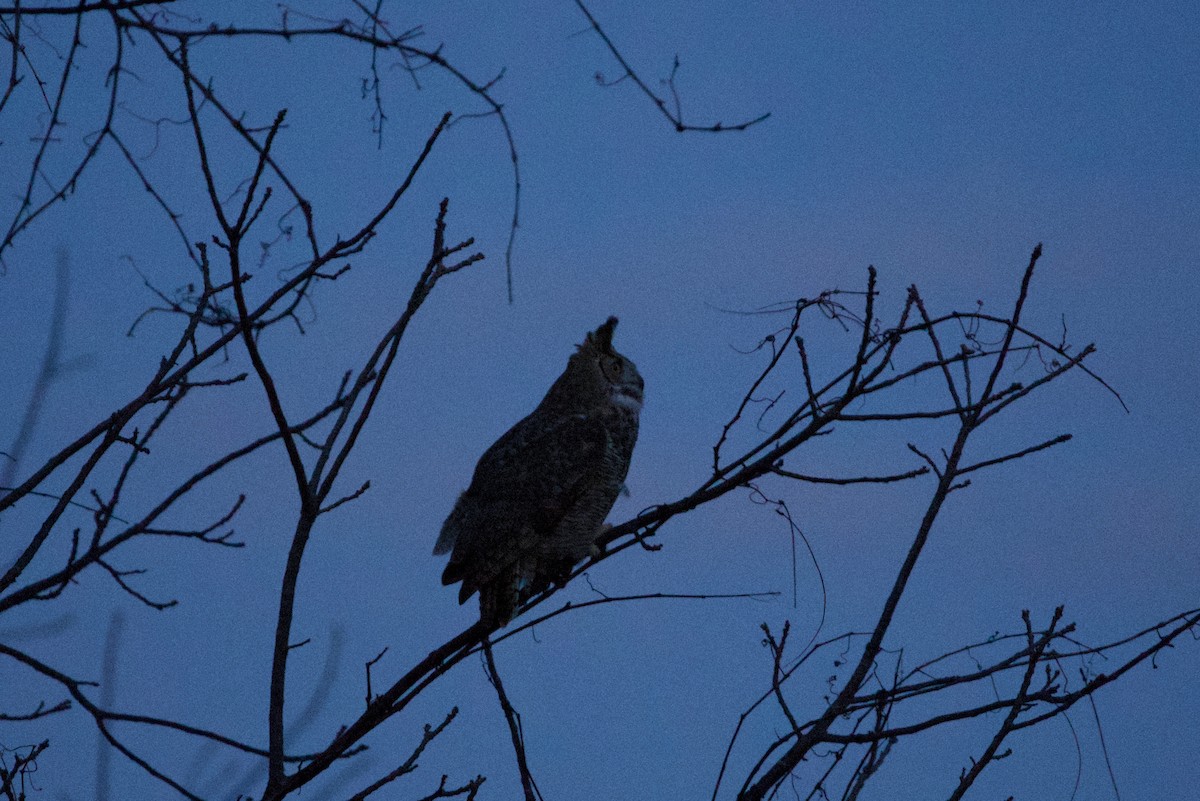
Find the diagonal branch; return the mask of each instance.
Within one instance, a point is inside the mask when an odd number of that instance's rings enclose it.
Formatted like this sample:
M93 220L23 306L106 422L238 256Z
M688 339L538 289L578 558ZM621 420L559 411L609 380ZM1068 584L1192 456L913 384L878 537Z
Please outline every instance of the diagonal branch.
M665 100L653 91L630 65L587 7L581 0L574 0L575 4L587 19L589 24L622 68L624 75L631 79L645 96L650 99L658 110L672 125L677 132L704 132L717 133L733 131L743 131L769 118L771 113L767 112L752 119L730 125L719 122L705 126L688 124L683 121L677 94L675 94L674 79L679 66L678 56L675 60L671 76L667 82L671 89L675 100L675 111L669 109Z
M515 754L525 801L544 801L538 789L528 766L520 715L512 705L505 690L495 662L490 641L485 638L482 646L486 674L496 693L508 727Z

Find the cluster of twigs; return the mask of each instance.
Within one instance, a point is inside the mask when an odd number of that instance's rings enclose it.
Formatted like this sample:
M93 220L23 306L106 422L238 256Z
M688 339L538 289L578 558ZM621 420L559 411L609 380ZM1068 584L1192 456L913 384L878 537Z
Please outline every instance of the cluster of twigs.
M304 236L315 259L319 254L311 204L275 159L264 151L260 129L249 124L213 90L211 84L186 64L187 48L215 39L234 40L274 39L289 42L306 39L338 39L370 49L370 78L363 79L363 93L373 100L372 123L381 143L386 117L379 66L380 53L391 54L419 90L421 71L435 69L445 73L484 108L458 115L451 121L495 117L505 139L512 170L512 211L505 253L508 299L513 302L513 249L520 221L521 189L520 158L508 116L495 91L505 71L486 81L473 78L445 56L443 46L423 47L418 43L424 32L421 26L397 30L382 14L382 0L369 7L363 0L350 0L361 19L328 19L298 12L281 3L277 25L247 25L207 22L171 10L173 0L96 0L71 6L17 4L0 8L0 33L9 45L7 80L0 102L0 114L26 77L22 70L27 70L41 90L48 117L16 211L0 241L0 264L22 231L70 195L103 148L110 142L167 216L193 260L198 259L179 218L133 154L118 122L127 46L146 36L160 51L168 64L185 76L185 80L249 147L264 157L266 167L284 187L304 223ZM70 170L67 178L38 194L39 182L49 182L44 165L63 125L64 106L83 39L84 20L107 20L115 40L114 59L108 71L109 96L102 121L88 139L87 149ZM675 77L679 66L677 57L670 78L664 81L673 96L674 112L631 66L583 2L575 3L622 69L679 132L718 132L741 131L770 117L768 113L738 124L695 125L684 122ZM53 92L25 48L25 38L41 35L37 27L39 18L71 16L75 25Z
M196 492L209 479L268 445L283 444L298 489L296 524L282 584L272 680L268 748L261 749L211 731L148 716L118 713L95 705L83 689L90 683L77 680L11 646L0 645L1 654L60 684L93 719L108 742L134 762L190 799L199 797L133 751L111 730L110 722L119 721L173 729L268 759L271 792L279 798L291 791L283 772L285 763L311 762L317 755L286 755L283 740L283 703L295 591L303 553L313 526L321 516L367 491L368 485L338 496L336 478L359 437L388 374L408 324L440 280L482 259L481 253L467 254L472 240L447 245L445 235L447 204L444 200L437 214L432 251L402 314L384 334L358 371L344 376L332 400L302 420L289 420L271 371L257 345L256 333L279 318L277 309L297 287L324 274L328 266L360 251L412 182L450 118L443 117L389 202L357 233L328 247L263 301L252 305L244 288L250 276L241 269L245 238L271 196L270 188L259 191L259 183L284 116L280 114L265 136L257 166L240 206L227 211L218 197L199 111L192 105L196 145L222 234L212 239L228 271L229 280L217 281L207 245L197 244L202 290L190 309L180 309L187 320L172 350L140 395L79 437L0 498L0 512L37 493L49 477L72 471L65 491L53 494L54 506L0 580L0 613L30 602L58 597L82 571L96 565L106 570L127 593L148 606L163 610L176 602L151 600L127 580L141 570L117 570L108 559L130 540L153 536L182 538L237 548L228 526L245 500L240 495L226 514L209 525L186 530L161 526L158 521L182 500ZM240 340L265 395L274 430L200 468L137 520L117 518L125 488L149 452L149 442L192 391L245 381L246 373L215 381L194 381L189 376ZM25 573L68 508L103 460L124 448L119 475L106 497L92 491L94 526L87 534L76 528L65 565L43 576L27 577ZM208 311L216 304L232 305L236 311L230 320L206 326ZM42 713L66 709L61 703ZM302 456L302 448L316 452L314 456Z
M956 801L964 795L988 765L1013 753L1003 745L1011 735L1066 713L1084 699L1092 703L1095 692L1172 647L1181 636L1200 630L1200 608L1183 612L1120 639L1093 647L1078 641L1074 624L1062 624L1063 609L1059 606L1044 629L1035 629L1028 610L1021 613L1024 632L993 636L984 641L958 647L906 670L896 650L890 670L881 654L876 651L863 677L858 674L875 631L851 632L809 645L789 662L785 657L788 628L778 638L764 625L764 643L772 656L770 686L742 715L729 742L712 797L718 798L736 743L751 715L772 701L787 722L787 729L760 754L738 790L737 798L767 798L786 778L801 778L811 797L834 797L856 799L899 742L933 729L992 715L996 723L993 734L946 795ZM824 698L819 715L800 723L784 692L784 685L819 653L840 646L835 664L843 665L853 643L867 642L847 683L834 699ZM975 701L956 701L947 712L924 712L933 697L950 697L950 692L974 692ZM808 757L815 757L808 776L792 775ZM1110 670L1096 673L1092 666L1094 658L1105 660ZM1017 685L1006 694L999 688L1006 676ZM893 715L913 722L892 724ZM1082 773L1082 762L1077 767L1076 790ZM1077 677L1067 666L1078 662Z
M14 719L29 720L77 707L89 715L110 746L189 799L199 796L130 748L112 728L114 721L170 729L264 759L268 767L267 796L282 797L295 789L283 766L311 761L318 755L286 753L284 745L284 700L295 589L308 536L319 517L362 494L370 485L339 494L337 479L376 402L408 325L440 280L484 258L468 250L474 241L446 241L447 201L437 211L431 253L412 290L407 305L357 371L345 374L329 402L299 419L289 418L272 372L256 342L265 329L291 317L315 282L336 280L348 267L347 259L362 252L394 210L452 119L445 114L390 197L355 233L327 245L320 244L312 208L272 153L286 114L281 111L267 129L252 128L230 109L189 63L189 50L212 33L211 29L176 30L169 27L165 10L147 11L143 2L99 2L71 7L75 25L56 94L47 97L50 118L32 164L23 199L0 244L1 255L28 226L67 197L106 141L112 140L179 231L199 278L187 295L170 299L162 309L184 320L174 344L140 393L71 441L40 466L0 489L0 513L34 497L51 499L52 507L0 575L0 614L32 602L58 599L88 568L104 569L129 596L154 609L169 609L177 600L155 600L137 588L135 578L143 569L119 569L111 559L131 541L153 537L185 539L224 547L240 547L230 527L245 498L240 495L217 520L192 528L169 527L159 522L184 500L203 491L207 482L265 448L284 446L297 491L296 523L281 589L266 749L181 722L114 711L93 702L86 689L94 683L76 679L15 647L0 643L0 655L60 685L69 698ZM193 243L180 226L179 218L141 170L115 126L125 42L147 35L179 77L204 183L219 231L209 242ZM260 436L200 467L146 512L120 515L129 485L145 470L152 440L194 392L215 391L252 377L261 385L272 427ZM117 39L106 118L68 180L39 201L34 196L44 157L55 135L86 17L108 18ZM248 236L273 198L273 184L281 184L302 214L309 257L303 267L255 300L248 293ZM221 167L210 158L208 127L215 115L253 150L257 160L235 203L217 192ZM33 19L62 10L17 5L0 13L13 53L5 104L22 80L19 64L43 84L22 43ZM83 506L92 512L90 530L74 529L65 563L56 569L30 574L36 556L43 553L69 508ZM253 369L218 379L195 379L201 369L223 361L239 342ZM225 28L225 36L304 35L362 36L358 26L345 23L327 29L262 31ZM444 781L430 798L476 793L481 778L455 788ZM84 489L115 461L118 475L106 492ZM38 386L50 380L57 365L57 352L48 353ZM10 775L23 776L38 754L25 755ZM400 48L405 37L369 41L372 47ZM413 759L450 723L431 729ZM16 476L19 451L8 456L7 474ZM429 60L455 72L433 51ZM343 757L360 752L361 745L343 749ZM63 488L53 492L42 489L52 482Z
M1055 343L1024 326L1022 319L1041 246L1037 246L1024 271L1011 315L1001 318L978 311L931 316L914 285L894 326L882 328L875 313L875 275L872 269L860 314L853 313L832 293L793 304L790 324L763 341L772 345L771 356L714 445L712 477L690 497L652 510L634 523L609 532L617 550L639 542L669 519L734 489L771 475L790 480L828 484L877 483L914 479L930 473L936 480L927 507L874 626L866 632L809 643L790 659L785 656L790 628L786 625L778 636L764 625L764 643L772 656L770 685L741 718L729 743L711 797L719 797L736 743L750 716L772 698L788 729L756 759L736 794L739 799L768 799L820 745L830 760L829 768L812 780L810 797L828 797L835 772L851 749L862 751L855 767L842 778L843 798L855 798L901 739L940 726L995 712L1004 713L993 738L960 778L950 797L961 798L987 765L1006 754L999 748L1010 734L1066 712L1076 703L1198 628L1200 611L1183 613L1117 642L1087 648L1071 638L1074 625L1062 625L1060 608L1044 630L1035 631L1028 612L1023 613L1024 633L991 639L985 646L993 649L1018 637L1023 646L969 672L933 678L931 672L969 649L957 648L904 674L897 662L890 682L882 678L884 643L911 576L949 496L970 486L971 474L1035 454L1070 440L1069 433L972 462L966 456L972 435L1015 404L1068 373L1079 369L1107 388L1083 363L1095 350L1091 344L1074 353L1066 341ZM830 478L807 475L784 469L782 460L810 439L830 432L836 424L881 423L952 419L957 429L938 459L912 442L907 445L925 467L893 474ZM722 455L729 434L789 350L799 362L805 398L748 450L731 459ZM802 722L787 699L785 683L820 650L836 643L853 644L862 643L844 682L813 718ZM854 358L828 381L818 383L803 337L798 335L804 314L812 309L861 329L861 338ZM1013 672L1022 677L1013 695L978 704L960 705L916 723L894 726L889 723L894 709ZM890 392L924 374L940 375L950 405L931 404L917 408L888 408ZM1131 643L1143 643L1134 653L1121 656L1109 673L1083 677L1082 685L1071 689L1061 667L1065 658L1116 653ZM1007 379L1018 353L1036 353L1044 370L1026 383ZM924 341L928 355L902 357L905 344ZM980 331L991 325L998 335L990 344Z
M187 528L163 523L171 512L248 458L267 449L282 448L295 490L294 528L278 595L266 747L178 721L115 710L89 693L96 683L73 677L14 645L0 642L0 657L60 686L66 697L27 713L1 713L6 721L31 721L76 708L89 716L110 747L188 799L201 797L153 759L134 752L113 724L173 730L266 762L265 799L290 796L339 760L362 752L364 735L406 707L428 684L486 641L479 625L452 638L377 696L369 688L366 710L319 753L297 754L287 749L284 722L289 653L303 643L292 643L295 592L310 534L322 516L368 491L369 482L348 491L339 489L338 478L371 415L410 322L441 280L484 258L469 250L474 240L451 243L446 238L447 201L437 210L430 256L415 283L405 308L357 369L344 374L328 402L296 418L258 342L265 330L290 319L303 331L297 310L318 283L338 280L391 216L444 132L460 119L496 117L507 143L513 174L512 217L506 253L510 301L512 250L519 218L521 184L517 149L507 115L494 93L500 78L477 81L448 60L441 47L420 47L421 27L396 30L382 14L383 3L351 2L360 19L321 19L281 4L276 25L214 24L186 14L169 0L84 0L68 5L17 3L0 9L0 32L9 52L0 115L21 90L32 89L45 109L17 206L0 239L0 265L25 232L72 196L104 153L113 153L132 171L172 227L197 275L185 291L163 292L146 276L144 282L160 302L132 323L131 333L147 314L164 313L180 318L175 341L140 391L70 440L43 463L23 473L22 458L47 386L63 374L59 353L64 303L56 303L49 347L14 448L5 455L0 514L38 498L52 503L0 573L0 613L64 596L84 571L102 570L130 597L154 610L167 610L179 601L154 598L138 587L143 568L120 568L116 559L132 542L160 538L239 548L232 526L246 498L238 496L218 518ZM212 79L193 66L193 52L213 41L250 41L339 40L369 49L371 77L363 86L374 102L373 127L381 137L386 116L380 77L381 56L392 55L419 89L421 70L438 69L484 105L482 111L442 117L390 197L351 235L323 244L314 206L275 151L287 112L279 111L268 126L255 125L216 90ZM258 383L269 425L261 435L195 470L148 509L131 511L131 487L150 469L151 444L196 393L215 392L248 381ZM167 192L149 176L124 131L124 116L158 127L168 122L189 127L216 234L196 240ZM97 30L107 30L113 41L102 115L78 156L55 181L48 170L67 131L71 95L83 72L82 56ZM265 212L283 202L282 220L299 214L305 262L274 286L251 284L252 234ZM146 46L161 59L158 70L177 77L187 113L182 121L138 114L125 102L132 48ZM249 175L234 175L212 155L213 128L230 132L255 157ZM361 799L416 769L416 759L456 718L453 711L438 725L429 727L407 760L351 797ZM61 539L68 509L89 510L92 524L69 531L65 561L47 569L48 548ZM4 791L10 795L35 765L44 743L5 766ZM428 799L477 795L482 776L454 786L445 776ZM198 377L202 371L228 362L230 352L241 348L249 369L216 378ZM66 47L55 49L49 28L65 18L70 30ZM626 69L625 60L582 4L595 30ZM46 45L54 56L46 66L28 45ZM217 189L231 178L239 188L226 198ZM67 279L64 256L57 283L64 299Z
M45 739L39 743L10 750L0 747L0 797L13 801L23 801L29 792L37 788L33 781L33 774L37 773L37 757L49 747L49 742ZM25 720L34 719L39 715L35 714L31 716L22 716L15 719ZM14 718L0 716L1 720Z

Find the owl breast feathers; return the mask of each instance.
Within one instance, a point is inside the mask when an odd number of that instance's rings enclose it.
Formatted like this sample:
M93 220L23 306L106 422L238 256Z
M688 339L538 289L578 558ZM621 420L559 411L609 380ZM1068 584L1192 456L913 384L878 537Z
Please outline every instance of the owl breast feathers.
M622 488L636 440L643 397L643 381L633 363L611 347L617 319L613 317L588 334L536 409L497 440L480 458L469 487L461 494L442 528L433 553L452 553L441 580L446 585L461 581L460 604L479 591L481 619L494 626L506 625L522 602L556 582L561 584L578 561L587 556Z

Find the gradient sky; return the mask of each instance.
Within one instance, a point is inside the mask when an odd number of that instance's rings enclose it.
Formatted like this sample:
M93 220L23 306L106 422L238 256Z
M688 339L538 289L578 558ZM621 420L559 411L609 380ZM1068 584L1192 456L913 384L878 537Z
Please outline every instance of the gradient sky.
M1027 319L1036 328L1100 349L1092 363L1132 410L1080 375L1062 380L979 442L981 458L1069 431L1072 443L981 476L945 508L888 641L911 664L1019 625L1023 607L1043 623L1060 603L1086 643L1101 643L1195 605L1198 569L1196 297L1200 296L1200 7L1193 3L594 3L590 7L632 64L657 90L677 53L684 118L698 125L772 115L746 133L678 135L629 82L601 89L592 76L620 71L572 3L387 4L397 30L423 24L427 45L482 82L507 69L495 92L509 115L521 160L523 203L514 259L515 304L506 304L503 259L513 180L496 120L467 119L450 130L381 236L305 313L307 336L281 326L262 343L291 410L318 407L400 310L426 256L437 199L450 197L450 236L475 236L488 260L440 285L412 326L381 404L342 480L350 490L369 477L373 490L320 525L302 573L295 639L313 638L292 660L290 710L321 700L296 748L323 745L363 701L362 663L389 646L377 676L395 676L478 614L440 584L441 559L429 555L437 530L484 448L535 405L585 331L617 313L617 346L637 363L648 387L639 443L615 520L683 494L706 476L713 441L763 361L742 354L777 322L722 313L864 284L867 264L879 268L884 315L894 315L914 282L930 306L1007 313L1030 249L1045 242ZM496 651L510 696L523 715L532 768L547 799L707 798L730 731L771 675L758 624L791 621L803 643L822 617L817 573L803 560L793 606L789 531L775 514L737 493L662 530L660 553L630 550L591 573L605 593L785 591L778 600L620 603L560 618ZM271 637L295 491L280 449L217 481L173 518L178 524L218 516L241 491L250 496L236 526L248 547L235 551L156 541L128 549L119 566L153 568L137 585L153 597L182 599L167 613L142 608L94 572L56 601L4 617L0 635L81 679L98 677L106 630L121 615L114 707L178 718L264 743ZM153 301L133 266L168 291L194 278L177 238L114 149L105 151L69 200L19 238L0 281L0 448L13 439L47 332L55 250L71 258L71 315L64 334L71 368L46 399L27 471L138 390L178 323L152 316L127 338L129 324ZM479 101L429 69L419 89L388 60L382 74L387 124L378 150L361 87L370 53L333 42L197 45L192 63L257 124L289 108L277 151L315 204L323 236L351 233L392 191L441 113L481 111ZM872 626L932 487L929 480L867 491L773 484L810 540L828 585L825 635ZM459 704L461 717L422 759L422 771L379 798L420 797L444 771L459 779L489 775L482 798L514 798L518 785L506 728L480 666L470 659L372 736L370 755L311 789L313 797L344 797L405 757L425 724ZM1113 770L1124 799L1190 798L1199 782L1195 642L1183 644L1096 696ZM135 48L119 126L198 240L214 233L188 129L139 120L182 116L181 87L148 46ZM201 461L271 428L258 386L198 395L156 444L159 465L140 477L131 516ZM975 796L1066 800L1076 779L1076 747L1065 721L1013 738L1014 755L985 771ZM899 747L867 798L944 797L990 735L967 724L936 731ZM89 720L74 712L36 725L0 725L0 745L51 738L38 778L46 799L93 798L96 737ZM937 449L946 427L847 430L788 461L799 470L833 475L913 469L907 441ZM261 789L252 765L165 735L130 740L213 798ZM83 33L89 45L49 173L58 180L103 112L102 78L113 37L97 19ZM14 214L43 107L28 84L0 117L0 224ZM1090 709L1071 713L1083 760L1080 800L1113 798ZM4 712L59 693L0 661ZM834 669L831 655L790 685L799 712L816 712ZM111 764L114 798L169 797L119 758ZM252 162L230 137L214 137L222 185L231 192ZM735 786L781 723L763 715L734 756ZM31 500L0 521L5 565L37 511ZM279 242L253 281L263 293L303 252ZM237 3L179 3L208 20L251 20ZM854 340L816 326L829 370ZM64 557L78 513L40 566ZM333 18L354 13L349 3L307 6ZM239 352L212 377L245 369ZM559 597L595 597L581 581ZM59 42L66 29L44 21L46 39Z

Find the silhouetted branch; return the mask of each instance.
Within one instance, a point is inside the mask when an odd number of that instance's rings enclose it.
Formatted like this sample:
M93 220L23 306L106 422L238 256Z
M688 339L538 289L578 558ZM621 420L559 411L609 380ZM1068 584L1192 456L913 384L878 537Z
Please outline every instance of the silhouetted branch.
M890 483L910 479L930 473L928 466L900 473L880 476L864 476L843 478L821 477L802 474L780 468L774 468L771 472L780 476L809 483L841 486L854 484L871 483Z
M1069 441L1073 438L1070 434L1063 434L1039 444L1013 453L979 462L960 469L959 475L1017 459Z
M422 738L409 756L402 764L359 792L350 797L349 801L362 801L375 792L393 781L416 770L419 766L417 761L428 745L446 729L458 714L458 708L454 706L440 724L435 727L425 724ZM445 777L443 777L443 789Z
M50 144L56 140L55 132L62 124L60 117L69 81L75 71L75 60L78 50L83 43L80 33L84 14L75 12L75 25L70 48L64 62L60 81L48 122L37 152L33 159L24 194L17 212L0 242L0 267L4 266L4 253L12 244L16 236L55 204L66 200L112 130L113 118L116 110L125 44L119 30L115 28L116 52L108 76L110 91L103 123L98 133L94 134L86 151L66 181L52 191L50 197L35 207L33 199L34 186L39 177L45 178L42 162ZM30 9L21 9L21 14L30 14Z
M622 68L623 74L621 78L610 82L601 81L602 85L614 85L627 77L634 82L642 93L649 98L677 132L707 132L716 133L732 131L743 131L752 126L764 121L771 116L770 111L745 121L728 125L718 122L708 125L696 125L688 124L683 121L678 94L675 85L675 77L680 65L678 55L674 60L670 76L665 82L672 94L674 105L674 110L669 109L665 100L653 91L629 64L616 46L603 29L582 0L575 0L575 4L587 19L589 24Z
M763 345L770 344L772 348L772 356L763 370L748 389L733 416L722 428L721 434L713 448L713 474L720 473L720 451L730 432L740 419L743 413L759 388L775 369L786 352L786 344L793 340L799 327L801 315L807 304L798 301L795 312L786 334L777 342L778 332L769 335L753 350L758 351Z
M801 728L785 699L782 691L783 671L782 665L783 657L790 629L790 623L785 621L778 641L764 622L761 627L764 634L764 643L770 651L772 656L772 671L771 686L778 705L796 735L801 734Z
M326 26L299 28L282 25L276 28L227 25L217 25L191 30L164 26L134 11L130 12L133 18L115 17L118 26L144 30L157 42L167 58L188 77L190 81L222 115L230 126L260 154L296 200L306 220L306 232L314 258L319 254L310 204L300 193L273 158L266 156L248 128L218 100L204 83L191 73L166 43L167 38L177 40L181 50L186 42L197 42L215 36L228 38L267 37L288 40L309 37L332 37L345 39L371 46L374 59L377 49L395 51L404 59L414 58L444 71L487 106L486 116L495 116L501 125L513 171L513 209L505 255L507 289L510 304L513 299L512 276L512 254L520 217L521 187L520 164L514 136L504 107L490 94L495 80L481 85L444 57L440 47L429 51L409 44L411 31L392 35L387 24L378 14L359 4L368 19L368 26L355 26L345 19Z
M490 641L485 638L482 645L485 669L489 681L495 690L508 727L515 754L525 801L543 801L528 765L520 716L509 700L494 660Z
M45 702L39 702L37 706L32 712L20 714L4 713L0 713L0 721L11 722L30 721L39 719L50 715L69 710L72 704L67 700L63 700L52 706L46 706Z
M174 2L174 0L95 0L91 2L81 1L74 5L56 6L49 5L43 6L16 5L9 7L0 7L0 14L8 14L32 16L52 15L61 16L79 16L98 11L112 12L131 9L148 5L162 5Z
M732 593L648 593L632 595L610 596L578 602L568 601L561 607L532 619L498 636L493 637L489 640L494 645L561 615L569 612L606 604L650 600L697 600L738 599L761 600L777 597L782 594L774 590L764 592ZM538 603L550 596L548 594L535 598ZM532 600L528 608L535 605Z
M0 747L0 796L11 801L25 801L28 792L34 789L31 775L37 771L37 759L49 746L49 740L44 740L37 744L10 749ZM9 764L5 754L11 754L11 764Z
M119 722L139 724L166 729L213 741L249 754L261 757L268 757L268 751L206 729L170 720L149 716L115 712L103 708L91 701L83 690L86 686L96 686L95 682L74 679L30 655L0 642L0 654L8 657L63 686L72 697L77 705L90 714L101 728L112 722ZM314 758L314 754L288 755L283 760L292 763L304 763ZM361 749L346 749L345 757L361 752ZM112 736L107 736L114 746L121 747Z
M973 761L970 769L962 776L957 787L949 797L949 801L959 801L989 763L1000 756L997 751L1007 735L1012 732L1017 718L1024 706L1035 673L1042 655L1053 637L1055 628L1062 615L1062 608L1058 607L1046 632L1036 642L1028 610L1022 610L1022 617L1025 627L1029 653L1028 664L1013 703L999 728L979 758ZM1048 674L1047 685L1051 681Z

